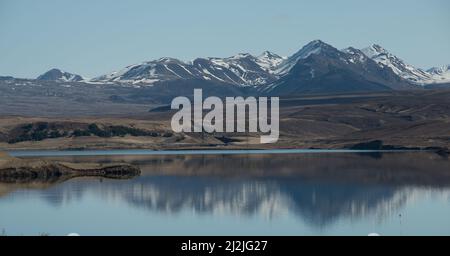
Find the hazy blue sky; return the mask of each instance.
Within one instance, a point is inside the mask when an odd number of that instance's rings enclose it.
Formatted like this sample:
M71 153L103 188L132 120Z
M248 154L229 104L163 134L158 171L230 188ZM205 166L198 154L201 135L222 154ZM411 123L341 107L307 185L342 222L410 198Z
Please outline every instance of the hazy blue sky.
M106 73L128 65L165 56L175 57L184 60L209 56L225 57L241 52L258 54L267 49L286 56L292 54L311 40L320 39L339 48L350 46L361 48L373 43L378 43L408 62L422 68L450 64L450 0L363 1L359 0L301 1L297 0L287 1L239 0L216 1L212 0L192 1L157 0L153 1L113 0L0 0L0 75L12 75L18 77L34 77L53 67L91 77Z

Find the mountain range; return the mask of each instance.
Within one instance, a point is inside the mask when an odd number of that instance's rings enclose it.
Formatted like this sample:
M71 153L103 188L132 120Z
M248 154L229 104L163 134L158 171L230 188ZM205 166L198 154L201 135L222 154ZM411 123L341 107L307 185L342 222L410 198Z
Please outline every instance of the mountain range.
M209 80L237 85L244 86L257 86L267 84L277 80L275 69L284 58L269 52L264 52L261 56L255 57L247 53L243 53L227 58L198 58L191 62L187 63L171 58L164 58L135 65L128 66L121 70L92 79L93 82L109 83L113 82L148 85L151 85L155 83L182 79L186 80L193 79Z
M169 90L188 89L192 87L212 87L235 90L243 89L254 90L264 94L279 95L298 93L319 93L391 90L418 89L437 84L447 86L450 82L450 65L438 68L435 67L425 71L414 67L377 44L361 49L350 47L340 50L319 40L314 40L289 57L283 57L271 52L267 51L258 56L254 56L248 53L242 53L226 58L211 57L207 58L198 58L189 62L184 62L177 59L167 57L128 66L120 70L91 79L86 79L79 75L55 69L49 71L39 76L36 81L73 82L78 82L100 84L111 84L144 88L155 87L165 91Z

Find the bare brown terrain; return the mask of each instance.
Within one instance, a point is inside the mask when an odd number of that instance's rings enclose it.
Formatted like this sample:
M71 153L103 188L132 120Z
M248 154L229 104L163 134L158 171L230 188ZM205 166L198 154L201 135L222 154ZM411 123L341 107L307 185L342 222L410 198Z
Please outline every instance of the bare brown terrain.
M66 180L77 177L90 176L96 176L110 178L129 178L137 175L141 172L138 168L131 165L122 163L118 164L114 163L108 164L86 163L75 163L55 161L35 159L21 159L12 157L5 153L0 152L0 182L27 182L39 180L46 182L56 180Z
M0 102L2 113L0 117L0 150L23 149L113 149L136 148L163 149L220 148L229 149L265 148L350 148L373 141L379 141L375 149L410 148L420 149L435 148L445 149L450 147L450 90L421 90L325 95L294 96L281 98L280 127L280 140L273 144L259 144L259 134L206 134L190 133L176 134L171 131L170 120L174 112L163 105L146 104L142 102L138 104L112 102L107 100L86 102L67 101L63 108L50 100L44 104L34 106L29 104L33 100L31 96L27 99L27 103L17 103L11 99ZM70 110L79 108L83 110L86 114ZM158 106L164 106L155 111L148 111ZM32 108L35 114L29 115ZM5 109L9 111L6 116Z

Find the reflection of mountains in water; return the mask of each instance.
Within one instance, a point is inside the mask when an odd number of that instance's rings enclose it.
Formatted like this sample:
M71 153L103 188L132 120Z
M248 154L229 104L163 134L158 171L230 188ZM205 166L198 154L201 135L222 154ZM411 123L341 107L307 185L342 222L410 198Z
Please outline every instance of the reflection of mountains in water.
M421 153L386 154L379 158L348 154L277 156L264 157L260 156L227 156L135 157L124 159L129 162L141 164L144 176L128 181L113 181L105 180L101 183L90 181L72 181L53 188L52 199L46 197L56 205L81 197L87 193L100 196L106 201L124 201L137 208L166 213L178 213L182 211L189 211L199 214L261 216L272 218L285 214L294 214L313 226L323 226L334 222L341 218L358 218L369 214L381 217L399 213L399 209L409 200L415 200L418 194L422 195L424 191L418 188L433 189L442 189L441 193L450 193L446 188L450 186L449 161L431 154Z
M227 179L212 177L148 176L144 176L133 180L125 181L104 180L100 183L92 180L84 182L71 181L52 188L51 195L47 194L44 198L53 205L60 206L79 200L88 195L100 196L104 201L115 202L122 201L135 208L167 214L176 214L185 211L197 214L211 214L215 216L225 216L229 215L249 217L256 216L267 218L275 218L288 214L295 215L301 218L304 222L316 227L323 227L343 218L357 219L369 215L381 218L394 214L398 214L407 201L416 199L417 195L424 191L400 186L366 185L305 181L300 179L285 178ZM450 191L442 189L442 193L448 193L450 199Z
M189 210L199 213L212 213L216 215L222 215L231 214L248 216L253 215L261 215L268 218L272 218L286 214L294 214L300 216L308 223L319 226L325 225L341 217L359 217L369 213L375 213L400 207L404 200L398 200L397 189L388 187L349 186L342 184L312 183L299 180L282 179L242 180L229 180L225 181L211 178L194 179L190 177L179 178L169 177L147 177L138 181L139 184L134 186L132 192L125 195L124 199L131 204L138 207L165 212L174 213L184 210ZM402 197L407 195L402 193Z

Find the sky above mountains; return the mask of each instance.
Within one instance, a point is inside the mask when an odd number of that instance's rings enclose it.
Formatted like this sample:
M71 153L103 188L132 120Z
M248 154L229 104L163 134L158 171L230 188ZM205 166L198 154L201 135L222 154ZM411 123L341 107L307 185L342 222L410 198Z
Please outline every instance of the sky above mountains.
M336 1L268 1L256 0L224 1L194 0L190 1L160 0L149 1L139 0L122 1L90 0L73 1L69 0L0 0L0 75L33 78L54 67L59 68L88 77L93 77L119 69L127 65L168 56L178 58L185 61L207 56L226 57L243 51L258 55L266 49L285 56L293 54L311 40L320 39L340 49L349 46L362 48L374 43L379 44L411 64L425 69L450 63L450 2L445 0L373 1L350 0Z

